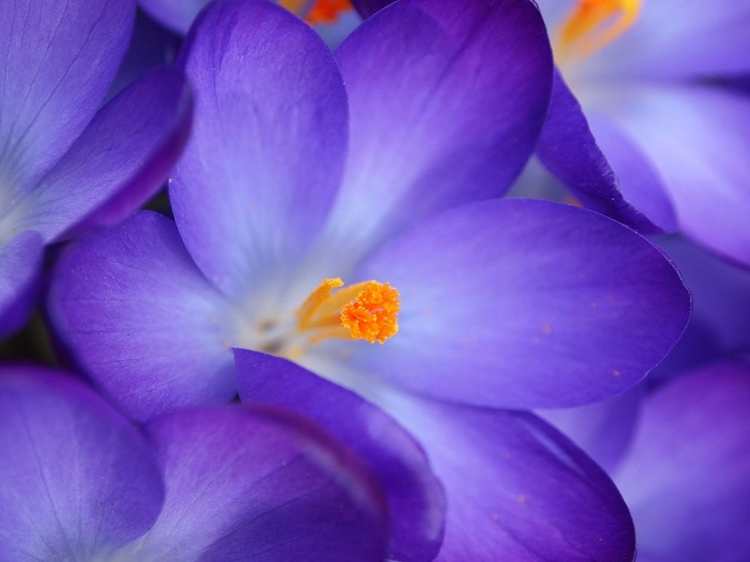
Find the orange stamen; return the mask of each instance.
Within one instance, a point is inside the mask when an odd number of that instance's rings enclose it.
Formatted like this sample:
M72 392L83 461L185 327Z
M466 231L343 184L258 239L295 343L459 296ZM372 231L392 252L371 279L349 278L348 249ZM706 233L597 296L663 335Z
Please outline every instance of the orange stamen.
M581 59L587 58L620 36L634 24L640 12L642 0L578 0L578 4L571 12L560 28L556 42L555 51L559 60L574 57Z
M335 292L333 290L343 287L343 281L339 278L324 280L308 297L296 313L299 331L311 331L310 343L315 343L330 338L353 339L363 339L371 343L383 343L398 332L397 316L400 309L399 292L387 283L369 281L345 287Z
M311 24L328 23L335 23L339 18L342 13L350 11L354 8L349 0L316 0L305 17L306 21Z

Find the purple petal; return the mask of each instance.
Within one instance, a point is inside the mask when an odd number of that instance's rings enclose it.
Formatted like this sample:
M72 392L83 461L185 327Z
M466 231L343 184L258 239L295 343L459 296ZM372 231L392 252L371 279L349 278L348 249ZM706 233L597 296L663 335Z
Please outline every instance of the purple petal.
M153 212L139 212L119 226L87 238L67 250L57 264L51 286L48 306L51 320L59 335L83 368L131 417L142 419L189 404L226 403L236 394L232 359L225 331L234 324L224 300L203 277L192 262L180 240L173 222Z
M129 47L107 94L107 102L112 98L149 71L160 66L174 63L179 48L184 40L182 37L170 32L140 11L139 11L136 18L132 37Z
M183 412L164 417L150 424L149 431L156 445L165 476L166 496L164 507L155 525L138 546L137 552L159 553L160 560L245 560L255 562L274 562L282 560L301 560L312 562L383 561L386 527L384 504L375 480L362 467L320 432L302 420L268 410L225 407Z
M378 402L410 430L425 448L436 472L446 488L448 510L444 544L436 560L440 562L496 562L498 558L520 562L537 562L549 560L631 562L634 555L634 532L628 511L617 490L603 471L560 433L531 414L456 406L414 398L404 394L392 392L382 395Z
M432 561L442 542L442 515L445 502L441 486L432 474L423 451L401 427L376 407L348 391L321 378L286 360L258 352L235 349L239 395L244 403L267 403L290 409L305 416L322 427L334 437L351 448L365 460L384 485L391 518L391 538L388 558L396 560Z
M189 39L184 65L197 95L193 134L169 190L177 225L192 257L210 281L227 294L240 295L266 281L263 277L281 263L290 264L298 260L322 226L337 189L343 164L347 128L346 97L340 73L329 50L312 29L289 12L269 2L227 1L219 2L202 14Z
M151 16L165 26L178 33L185 35L188 31L201 10L210 3L210 0L138 0L139 5Z
M46 170L64 154L92 117L105 94L128 44L135 14L134 0L48 0L44 1L4 0L0 4L0 76L0 105L2 112L0 123L0 178L13 187L16 198L34 185Z
M645 388L642 384L625 393L605 401L577 408L537 411L540 416L561 431L588 454L598 465L611 474L627 454L635 433Z
M659 245L676 263L691 294L693 304L690 322L685 333L667 357L648 378L653 383L663 379L682 374L687 371L744 350L750 350L750 317L747 313L750 308L750 270L723 261L680 236L671 236L658 239Z
M682 562L686 560L709 560L717 562L733 562L750 558L750 494L750 436L747 430L747 415L750 410L750 366L737 363L717 363L677 379L654 394L646 401L636 437L629 456L614 477L633 513L638 535L639 562Z
M693 85L653 87L644 85L639 87L612 89L602 93L599 102L652 160L665 185L674 204L681 231L716 252L745 264L750 264L750 231L747 227L747 218L750 214L750 192L747 188L750 177L749 141L750 101L747 96L733 91Z
M699 0L659 0L643 2L636 23L621 36L575 67L570 71L583 80L598 79L609 80L627 78L654 79L668 79L725 74L739 74L750 70L750 62L746 55L750 50L750 35L746 32L750 24L750 5L734 0L718 0L709 5ZM560 7L574 7L574 1L539 0L540 6L553 36L565 12Z
M0 338L4 337L20 328L26 321L36 300L37 294L39 275L41 271L43 255L43 241L38 232L28 231L18 235L6 244L0 247Z
M145 202L162 186L187 139L191 113L191 97L183 75L177 70L163 67L150 72L114 99L99 112L71 149L34 190L14 207L14 213L18 213L23 224L41 232L47 240L53 240L97 226L106 226L123 219Z
M395 0L352 0L352 3L355 8L363 18L368 18L381 9L388 5L392 4Z
M677 264L693 299L693 307L691 321L698 321L709 330L724 354L740 349L750 349L750 317L747 313L750 308L750 271L719 259L681 237L661 238L659 244Z
M379 250L355 277L391 283L401 294L400 332L382 346L353 345L354 363L364 372L432 397L481 405L520 408L575 406L602 399L634 386L667 354L684 330L689 314L689 296L673 266L656 247L634 232L596 213L548 201L505 199L467 205L426 222Z
M0 376L0 472L0 560L93 560L140 536L152 525L160 510L163 498L162 480L152 452L140 434L96 394L72 378L37 367L4 367Z
M541 17L533 3L523 0L471 0L459 3L449 0L404 0L384 9L365 22L335 51L348 91L351 111L350 149L340 195L329 226L327 243L342 246L340 253L352 262L388 237L422 217L464 202L489 198L503 193L521 170L536 142L548 105L552 72L550 49Z
M537 147L537 155L546 168L566 185L586 207L607 215L644 233L655 233L675 228L674 212L664 192L664 188L648 161L624 134L605 120L597 119L596 139L593 134L577 100L570 91L558 72L556 71L550 111ZM599 142L605 150L607 157L603 154Z

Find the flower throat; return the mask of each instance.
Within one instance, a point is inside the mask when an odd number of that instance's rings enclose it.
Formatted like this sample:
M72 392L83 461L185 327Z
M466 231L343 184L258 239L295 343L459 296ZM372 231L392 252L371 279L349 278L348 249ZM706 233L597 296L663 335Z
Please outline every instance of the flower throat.
M264 342L260 346L260 350L293 359L298 359L308 347L329 339L364 340L370 343L384 343L398 332L397 316L400 310L399 292L389 284L373 280L346 286L340 278L323 279L317 288L312 291L296 311L294 317L295 326L279 330L280 326L273 320L262 321L257 325Z

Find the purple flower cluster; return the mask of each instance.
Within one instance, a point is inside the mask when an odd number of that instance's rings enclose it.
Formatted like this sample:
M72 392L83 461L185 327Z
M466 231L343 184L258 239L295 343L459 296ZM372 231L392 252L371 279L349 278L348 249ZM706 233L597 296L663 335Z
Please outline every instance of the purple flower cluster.
M740 78L749 71L750 8L724 1L711 9L656 0L464 0L316 0L212 0L37 0L3 0L0 4L0 339L0 483L0 561L60 560L102 562L213 561L399 562L698 561L740 562L750 558L750 436L745 429L750 403L750 230L750 171L743 151L750 141L750 101ZM502 197L510 193L539 193L538 180L571 193L550 198Z

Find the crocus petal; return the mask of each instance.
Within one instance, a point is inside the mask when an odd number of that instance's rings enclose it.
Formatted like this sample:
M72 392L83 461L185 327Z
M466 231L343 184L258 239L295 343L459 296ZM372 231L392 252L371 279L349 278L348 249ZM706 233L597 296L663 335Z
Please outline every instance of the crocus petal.
M161 418L147 426L163 468L166 487L164 507L154 527L133 549L134 554L161 561L228 560L255 562L273 562L283 560L302 560L312 562L383 562L386 534L385 508L376 482L369 473L320 432L302 420L270 411L226 407L182 412Z
M695 240L721 254L745 264L750 264L750 231L747 227L747 218L750 214L750 193L747 188L750 177L748 126L750 122L750 98L737 92L709 87L679 85L654 87L644 85L630 88L608 89L600 93L599 102L602 107L618 107L617 112L610 115L648 154L664 183L674 204L681 230Z
M585 206L609 216L643 233L655 233L676 228L674 214L664 188L649 162L623 133L601 118L596 119L597 130L595 138L577 100L570 91L561 76L556 71L550 111L537 147L537 155L546 168L568 187Z
M382 346L352 345L353 362L365 373L433 397L488 406L521 408L574 406L602 399L634 386L665 356L684 330L689 314L689 296L673 266L652 244L629 229L596 213L563 204L537 200L507 199L468 204L424 223L382 248L366 262L356 278L388 282L402 294L398 334Z
M4 0L0 6L0 61L0 82L2 117L0 121L0 178L12 188L16 197L34 185L41 176L69 147L90 120L104 96L127 46L135 14L134 0L83 0L55 1Z
M746 73L750 70L750 62L745 54L750 51L750 35L746 32L750 23L750 7L747 3L730 0L718 0L709 4L699 0L660 0L643 2L635 23L626 32L571 70L580 79L665 78L679 78L703 75L735 74ZM564 14L575 6L574 0L539 0L538 2L553 35Z
M639 559L648 562L682 562L686 560L736 561L750 559L750 495L750 437L747 431L747 415L750 410L750 366L737 363L717 363L677 379L651 396L645 403L637 434L627 461L614 476L632 512L637 530Z
M692 296L693 306L691 321L698 321L709 329L721 350L726 353L742 349L750 349L750 317L747 313L750 308L750 270L722 260L711 254L682 237L673 236L659 239L659 244L676 263Z
M42 233L47 241L86 230L95 226L106 226L124 218L150 198L163 184L187 139L191 113L191 97L183 75L175 69L163 67L151 71L100 110L78 140L41 183L13 208L13 216L19 216L18 222Z
M191 25L202 9L209 4L210 0L138 0L139 5L151 16L165 26L178 33L186 35Z
M224 326L233 326L223 299L198 271L183 246L173 222L155 213L144 211L110 230L89 237L68 249L57 264L50 289L49 312L53 324L82 367L131 417L142 419L189 404L227 403L235 393L232 358Z
M396 0L352 0L352 3L355 8L363 18L367 18L386 6L393 3Z
M444 544L436 560L440 562L495 562L499 559L517 562L539 562L551 560L631 562L634 556L634 531L627 509L616 488L602 470L561 434L535 416L525 413L457 406L415 398L404 393L382 392L376 401L409 429L425 448L435 471L445 486L448 506Z
M550 49L541 17L533 3L525 0L472 0L458 3L451 0L403 0L384 9L366 21L335 51L350 95L350 147L341 192L333 212L325 242L342 248L336 257L337 263L358 257L419 218L464 202L493 197L503 193L521 170L536 143L549 101L552 71Z
M154 522L161 508L163 497L162 479L153 455L143 437L100 397L72 378L37 367L4 367L0 373L0 480L0 560L92 560L142 535Z
M139 10L136 17L133 33L129 47L107 94L107 102L112 98L149 71L161 66L174 63L179 49L185 39L169 31Z
M5 245L0 248L0 338L8 335L22 326L27 319L36 299L38 277L41 270L43 255L43 239L37 232L28 231L18 235Z
M561 431L588 454L598 465L611 474L627 454L635 433L646 385L642 384L627 392L613 398L590 405L574 408L538 411L537 414Z
M743 268L719 258L679 235L658 238L658 244L675 262L691 295L693 304L691 318L685 333L663 362L652 372L648 379L652 383L658 383L667 378L678 376L701 365L750 349L750 317L747 313L750 308L750 270Z
M349 391L327 381L284 359L248 350L235 349L239 395L244 403L267 403L290 409L305 416L322 427L331 435L358 453L379 478L385 488L391 519L391 538L388 558L393 560L414 561L430 561L434 559L442 541L444 500L441 486L432 474L423 452L410 435L392 419L376 407Z
M228 0L217 3L201 15L189 39L184 64L196 95L193 134L170 187L170 197L179 231L196 264L216 286L229 295L243 294L263 282L265 275L281 264L294 264L321 228L338 187L346 143L347 115L346 97L340 73L330 51L314 31L289 12L269 2Z

